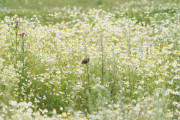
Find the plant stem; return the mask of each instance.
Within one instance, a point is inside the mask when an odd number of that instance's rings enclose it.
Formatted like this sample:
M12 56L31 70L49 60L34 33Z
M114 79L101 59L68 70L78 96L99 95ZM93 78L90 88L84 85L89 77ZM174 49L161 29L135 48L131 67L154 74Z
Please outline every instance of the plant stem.
M22 35L22 61L23 65L22 70L22 74L24 77L24 71L25 63L24 56L25 58L24 53L24 40Z
M102 59L101 61L102 65L102 80L101 81L103 86L104 82L104 53L103 42L102 29L101 30L101 49L102 57L101 55Z
M128 29L129 27L128 32L128 37L127 41L128 51L128 62L130 62L131 51L130 38L130 20L128 20ZM128 66L129 80L130 87L132 85L131 80L131 69L129 65ZM131 90L130 92L130 97L131 95Z
M117 65L116 63L115 50L116 42L115 44L114 42L112 51L113 55L113 75L111 83L111 100L113 100L113 89L114 91L113 87L114 88L116 84L116 71L117 73L116 69Z
M16 35L15 41L16 45L15 43L16 47L15 52L15 60L16 60L15 64L17 64L17 47L18 41L17 43L18 31L16 27L15 35Z
M86 64L87 72L88 84L88 88L90 94L90 84L89 73L88 64Z

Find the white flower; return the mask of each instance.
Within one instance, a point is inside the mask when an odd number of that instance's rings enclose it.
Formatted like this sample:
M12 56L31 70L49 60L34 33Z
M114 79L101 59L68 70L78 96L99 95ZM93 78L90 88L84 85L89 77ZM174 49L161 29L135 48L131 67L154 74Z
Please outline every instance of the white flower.
M15 106L17 105L17 101L10 101L10 105Z

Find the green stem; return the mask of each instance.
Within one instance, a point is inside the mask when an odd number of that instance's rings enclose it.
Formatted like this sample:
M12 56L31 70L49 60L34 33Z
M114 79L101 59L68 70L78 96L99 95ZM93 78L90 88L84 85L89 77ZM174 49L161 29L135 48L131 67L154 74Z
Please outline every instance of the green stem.
M15 55L16 65L17 63L17 47L18 43L17 40L18 34L18 30L16 28L15 34L16 36L15 41L16 45L15 43L16 47L15 51Z
M24 77L24 71L25 63L24 56L25 58L24 51L24 40L22 35L22 61L23 65L22 70L22 74Z
M100 57L102 57L101 61L102 65L102 71L101 69L102 73L102 81L101 81L103 86L104 82L104 53L103 42L102 29L101 30L101 50L102 56Z
M86 64L87 68L87 72L88 84L88 88L90 94L90 84L89 73L88 64Z
M128 37L127 41L128 51L128 61L130 62L131 51L130 38L130 20L128 20L128 29L129 27L128 32ZM132 83L131 82L131 69L129 65L128 66L129 78L129 82L131 88ZM130 92L130 97L131 95L131 90Z

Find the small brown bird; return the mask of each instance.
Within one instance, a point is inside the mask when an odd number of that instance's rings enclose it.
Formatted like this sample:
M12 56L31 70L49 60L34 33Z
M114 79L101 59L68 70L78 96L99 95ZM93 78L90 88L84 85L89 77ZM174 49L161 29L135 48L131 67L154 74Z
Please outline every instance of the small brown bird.
M88 58L86 59L84 59L81 64L87 64L88 63L90 59Z

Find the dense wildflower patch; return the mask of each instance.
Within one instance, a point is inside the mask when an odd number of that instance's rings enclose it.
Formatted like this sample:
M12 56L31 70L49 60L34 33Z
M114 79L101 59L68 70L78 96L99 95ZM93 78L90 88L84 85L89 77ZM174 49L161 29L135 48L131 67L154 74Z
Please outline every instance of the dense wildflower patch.
M179 107L180 109L180 77L179 70L180 44L179 37L180 30L179 13L174 13L173 17L166 15L166 19L159 20L155 19L165 13L158 14L154 17L150 17L150 23L137 22L137 19L133 18L131 19L124 16L121 10L115 9L112 13L99 9L90 9L85 13L79 8L63 8L60 12L56 12L48 15L53 19L59 18L63 15L66 20L56 24L42 25L36 16L30 19L24 19L17 16L10 17L6 16L0 23L0 101L0 119L35 119L122 119L143 119L166 119L179 118L180 114ZM81 64L82 60L86 58L91 58L87 64ZM123 15L117 19L116 15Z

